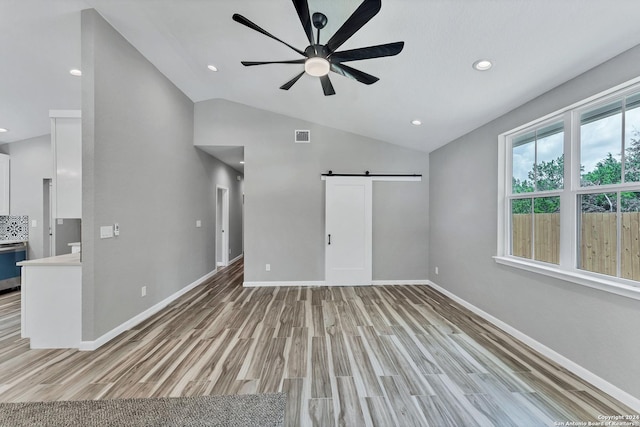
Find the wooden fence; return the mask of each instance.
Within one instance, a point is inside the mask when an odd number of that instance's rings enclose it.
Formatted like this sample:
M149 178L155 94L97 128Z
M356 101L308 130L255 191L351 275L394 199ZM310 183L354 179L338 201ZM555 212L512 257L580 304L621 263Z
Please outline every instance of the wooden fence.
M616 250L617 246L617 226L615 213L585 213L581 215L580 246L580 269L616 276L617 264ZM640 212L622 213L621 244L621 277L634 280L640 280ZM560 240L560 218L558 213L552 214L534 214L534 259L541 261L558 264L559 260ZM514 214L512 220L512 233L513 239L512 251L513 255L532 259L532 234L531 215L525 214Z

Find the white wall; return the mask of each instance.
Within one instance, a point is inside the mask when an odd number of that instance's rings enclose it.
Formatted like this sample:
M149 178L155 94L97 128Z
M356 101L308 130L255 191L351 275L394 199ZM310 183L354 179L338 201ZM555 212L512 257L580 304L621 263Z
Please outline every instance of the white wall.
M430 188L430 265L439 267L440 275L430 274L434 282L573 361L635 397L640 398L640 365L636 357L640 352L639 326L640 322L640 301L619 296L559 280L496 264L492 258L497 252L497 205L498 135L636 77L640 74L640 47L636 47L541 96L536 99L431 153Z
M3 151L11 156L10 165L10 215L28 215L30 224L29 233L29 259L43 258L43 179L50 179L52 174L53 166L51 148L51 135L42 136L3 145ZM32 219L37 221L37 227L30 226Z

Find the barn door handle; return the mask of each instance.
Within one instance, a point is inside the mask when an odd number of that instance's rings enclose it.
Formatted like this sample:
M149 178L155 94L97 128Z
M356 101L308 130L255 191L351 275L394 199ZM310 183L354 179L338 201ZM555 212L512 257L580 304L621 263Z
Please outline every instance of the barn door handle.
M331 234L328 234L328 245L332 244L331 243Z

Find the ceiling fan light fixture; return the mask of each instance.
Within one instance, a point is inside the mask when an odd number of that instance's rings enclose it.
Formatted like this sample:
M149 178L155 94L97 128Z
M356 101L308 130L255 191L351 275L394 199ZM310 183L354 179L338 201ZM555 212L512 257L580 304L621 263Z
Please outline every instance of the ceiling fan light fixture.
M318 77L327 75L330 70L330 65L329 61L324 58L318 57L311 57L305 61L304 67L306 73L312 76Z

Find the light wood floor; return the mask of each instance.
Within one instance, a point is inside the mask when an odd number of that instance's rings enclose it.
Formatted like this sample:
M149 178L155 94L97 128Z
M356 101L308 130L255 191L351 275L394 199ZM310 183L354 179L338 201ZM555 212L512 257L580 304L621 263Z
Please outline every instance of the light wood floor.
M631 415L630 409L586 383L431 288L422 286L314 288L287 287L273 288L242 288L243 263L239 262L219 272L212 280L188 293L161 312L94 352L59 350L30 350L28 340L20 338L20 292L0 295L0 402L57 400L112 399L118 398L288 392L286 425L403 426L540 426L569 421L598 422L598 416Z

